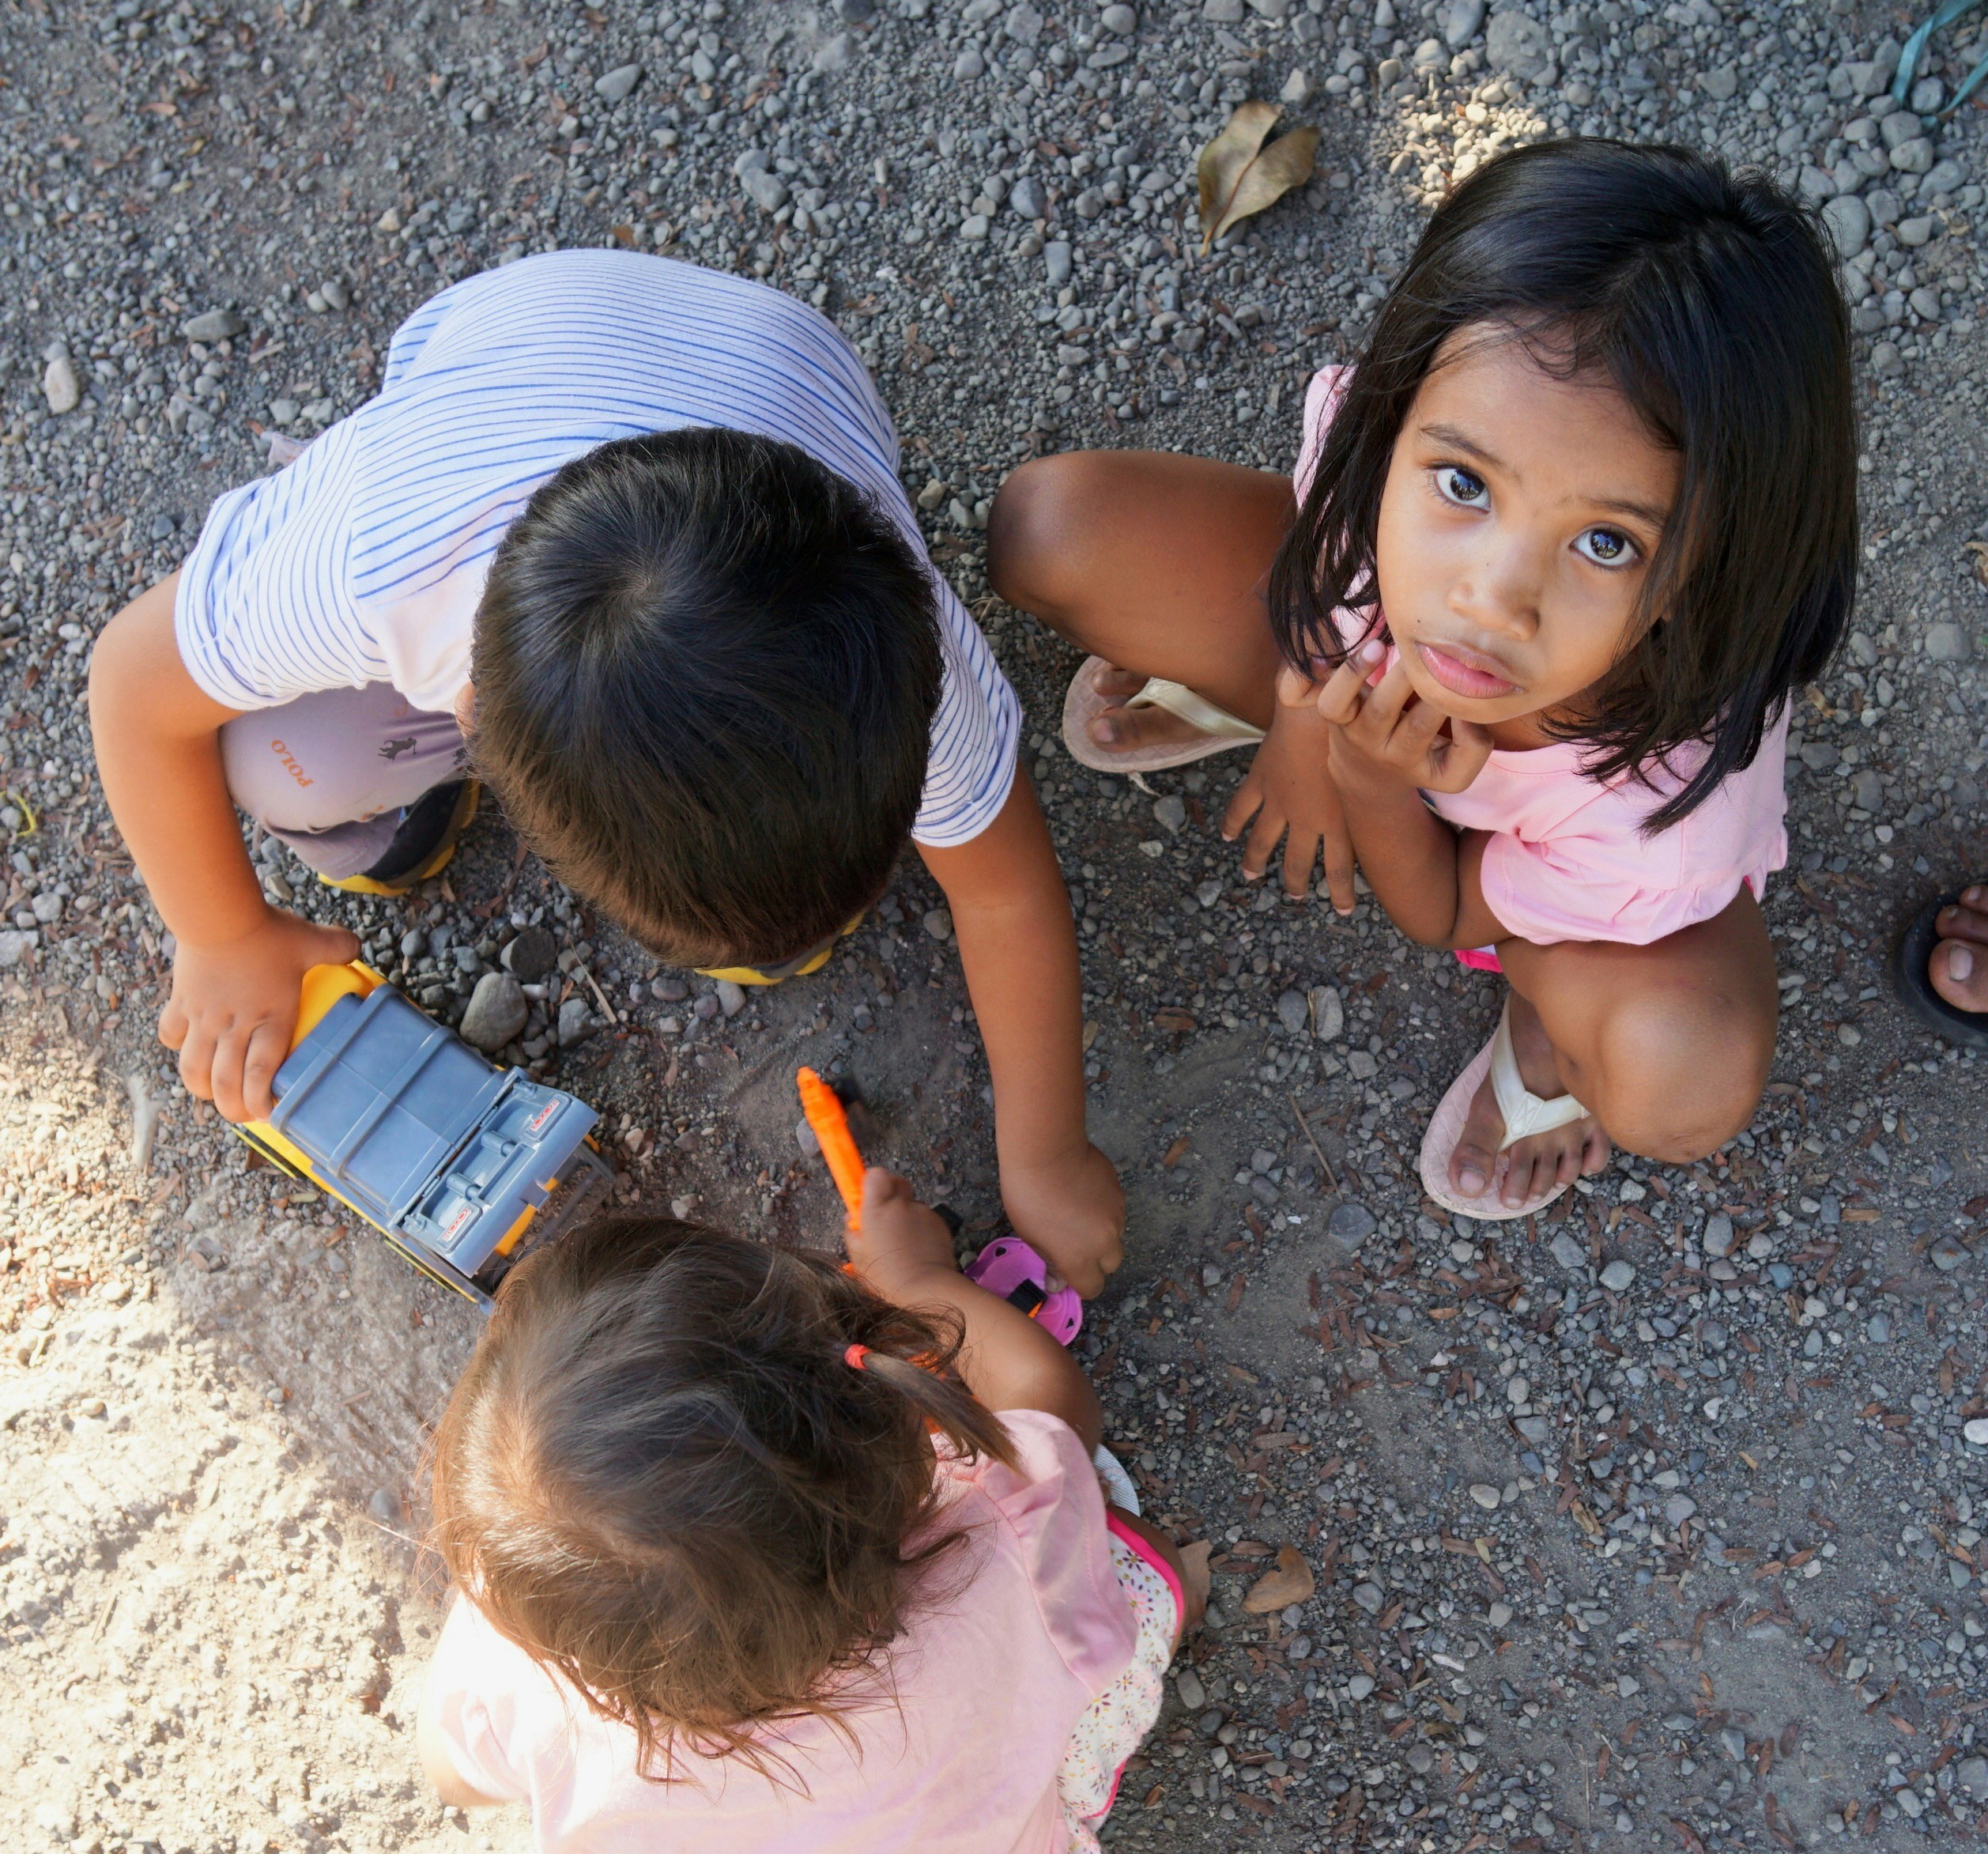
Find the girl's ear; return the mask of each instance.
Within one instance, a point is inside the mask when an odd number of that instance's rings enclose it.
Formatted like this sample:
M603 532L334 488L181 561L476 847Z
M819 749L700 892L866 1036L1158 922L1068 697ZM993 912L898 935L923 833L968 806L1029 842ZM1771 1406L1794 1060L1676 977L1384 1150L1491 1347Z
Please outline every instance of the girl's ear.
M474 688L473 683L466 682L455 700L453 711L459 728L466 735L473 731L474 719Z

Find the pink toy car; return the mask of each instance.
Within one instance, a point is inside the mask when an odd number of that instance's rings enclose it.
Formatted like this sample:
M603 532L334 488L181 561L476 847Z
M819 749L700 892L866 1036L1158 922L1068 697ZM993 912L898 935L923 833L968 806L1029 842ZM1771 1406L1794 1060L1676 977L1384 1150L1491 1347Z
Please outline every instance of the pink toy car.
M1065 1286L1052 1293L1047 1289L1048 1268L1044 1259L1029 1244L1009 1236L986 1244L965 1271L968 1278L1035 1320L1066 1346L1073 1340L1082 1324L1082 1302L1075 1290Z

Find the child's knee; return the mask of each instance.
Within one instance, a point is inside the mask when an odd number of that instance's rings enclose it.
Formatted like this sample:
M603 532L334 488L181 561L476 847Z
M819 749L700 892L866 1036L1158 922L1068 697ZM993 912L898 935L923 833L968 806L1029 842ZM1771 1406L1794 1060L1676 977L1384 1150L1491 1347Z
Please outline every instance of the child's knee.
M1058 614L1077 595L1084 580L1086 542L1109 495L1113 461L1107 453L1074 452L1034 459L1009 475L995 497L987 528L989 583L1002 598L1054 625Z
M1616 1013L1604 1040L1604 1071L1597 1099L1590 1102L1614 1142L1643 1157L1667 1163L1688 1163L1707 1157L1745 1129L1753 1118L1771 1065L1775 1028L1771 1009L1764 1017L1726 1001L1687 1002L1658 995L1626 1001Z

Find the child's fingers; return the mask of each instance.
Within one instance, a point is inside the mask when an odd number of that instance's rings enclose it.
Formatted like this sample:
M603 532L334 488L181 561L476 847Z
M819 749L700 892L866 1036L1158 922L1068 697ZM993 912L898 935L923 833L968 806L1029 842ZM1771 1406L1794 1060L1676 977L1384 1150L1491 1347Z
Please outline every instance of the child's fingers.
M1398 656L1379 682L1367 691L1362 718L1369 733L1384 739L1391 738L1413 693L1403 659ZM1378 644L1369 644L1368 649L1379 649Z
M250 1038L243 1063L242 1091L246 1119L266 1119L273 1108L273 1079L288 1053L289 1036L281 1026L266 1021L256 1028Z
M896 1203L912 1199L911 1187L903 1177L880 1166L868 1166L863 1172L862 1199L864 1212L883 1210Z
M179 1048L179 1067L182 1081L190 1093L200 1099L213 1099L212 1071L216 1040L212 1031L198 1022L186 1022Z
M1223 817L1220 832L1224 841L1234 841L1264 802L1264 788L1252 769L1251 774L1245 778L1232 795Z
M1385 651L1377 640L1371 640L1347 657L1320 690L1316 704L1321 714L1328 721L1341 727L1349 726L1360 713L1367 699L1366 679Z

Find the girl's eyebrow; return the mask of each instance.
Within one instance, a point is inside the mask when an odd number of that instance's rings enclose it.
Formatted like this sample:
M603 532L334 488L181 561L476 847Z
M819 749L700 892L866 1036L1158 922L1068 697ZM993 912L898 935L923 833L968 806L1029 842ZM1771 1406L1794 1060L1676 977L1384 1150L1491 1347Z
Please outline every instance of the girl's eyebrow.
M1462 454L1492 469L1508 469L1503 461L1458 428L1441 423L1420 426L1420 436L1441 446ZM1628 498L1592 496L1583 498L1590 508L1639 519L1661 532L1667 524L1669 510Z

